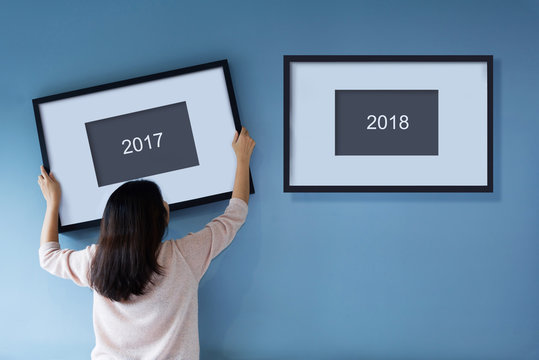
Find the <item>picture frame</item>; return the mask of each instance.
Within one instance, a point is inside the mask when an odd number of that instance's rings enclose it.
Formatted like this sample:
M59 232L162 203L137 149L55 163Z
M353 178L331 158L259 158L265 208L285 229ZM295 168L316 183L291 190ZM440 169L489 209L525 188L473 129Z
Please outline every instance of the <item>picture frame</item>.
M284 192L493 192L493 55L285 55L283 59L284 91L284 159L283 184Z
M105 205L111 193L124 182L137 179L148 179L157 183L171 211L231 198L235 175L236 159L231 145L235 131L241 131L241 124L227 59L109 83L38 98L32 100L43 163L46 171L52 171L62 186L62 196L59 212L59 233L99 225ZM250 172L250 192L254 194L254 186Z

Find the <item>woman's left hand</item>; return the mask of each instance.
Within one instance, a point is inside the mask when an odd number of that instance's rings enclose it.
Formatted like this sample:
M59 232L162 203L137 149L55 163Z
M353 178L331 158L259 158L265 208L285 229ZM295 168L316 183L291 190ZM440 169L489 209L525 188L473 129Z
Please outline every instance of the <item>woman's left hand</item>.
M59 182L57 181L52 173L48 174L47 173L43 165L40 167L41 173L38 177L38 183L40 187L44 197L47 202L47 205L54 206L59 206L61 197L61 191Z

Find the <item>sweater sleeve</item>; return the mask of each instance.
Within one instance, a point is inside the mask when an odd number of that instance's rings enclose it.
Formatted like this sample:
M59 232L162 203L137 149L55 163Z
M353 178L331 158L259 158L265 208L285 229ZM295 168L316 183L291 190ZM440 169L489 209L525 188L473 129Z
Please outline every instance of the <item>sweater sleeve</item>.
M80 286L89 286L89 271L92 257L96 249L96 244L89 246L82 250L78 251L67 249L61 249L58 242L49 242L42 245L39 250L39 258L40 266L45 270L54 275L62 278L71 280Z
M215 257L230 244L239 229L245 221L248 210L248 206L246 202L238 198L232 198L229 203L223 214L215 218L210 222L201 230L195 233L190 233L185 237L175 241L178 248L187 262L198 282L200 280L208 268L211 261Z

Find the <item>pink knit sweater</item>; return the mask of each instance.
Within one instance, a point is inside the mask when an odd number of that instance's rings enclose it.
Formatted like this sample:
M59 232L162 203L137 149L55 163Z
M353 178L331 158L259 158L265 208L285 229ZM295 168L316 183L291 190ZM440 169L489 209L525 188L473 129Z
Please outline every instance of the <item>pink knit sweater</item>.
M242 199L232 198L223 215L214 219L201 230L177 240L162 241L158 254L158 263L164 268L164 276L155 276L155 283L146 294L124 302L114 302L93 291L93 320L96 343L91 355L93 359L199 359L198 318L198 284L213 258L228 246L245 220L248 209L247 205ZM88 273L92 257L95 253L97 244L80 251L61 249L58 242L48 242L39 248L40 266L55 276L73 280L78 286L89 286Z

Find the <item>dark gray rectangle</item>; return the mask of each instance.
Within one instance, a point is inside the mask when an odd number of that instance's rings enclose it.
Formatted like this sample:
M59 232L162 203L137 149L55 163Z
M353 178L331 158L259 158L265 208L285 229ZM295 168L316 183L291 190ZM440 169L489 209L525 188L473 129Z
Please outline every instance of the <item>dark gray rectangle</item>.
M438 90L335 90L335 155L438 155Z
M177 103L85 123L89 143L97 179L98 187L199 165L199 163L186 102Z

